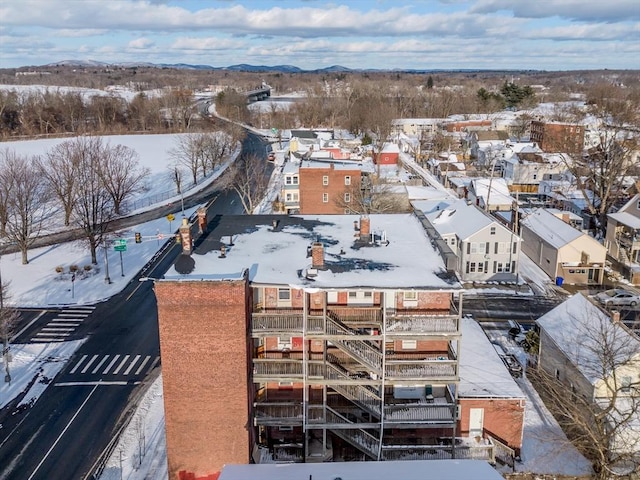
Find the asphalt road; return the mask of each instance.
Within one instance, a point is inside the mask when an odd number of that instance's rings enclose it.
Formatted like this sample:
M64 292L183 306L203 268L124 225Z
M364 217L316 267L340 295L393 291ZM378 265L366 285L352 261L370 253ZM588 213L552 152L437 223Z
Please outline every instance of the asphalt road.
M39 312L24 313L22 329L15 342L54 341L62 336L66 339L86 339L60 373L54 378L38 401L30 407L17 409L18 398L0 412L0 480L58 480L90 478L113 446L113 441L148 386L160 372L159 345L156 302L151 282L139 282L137 276L126 287L124 291L92 309L72 307L44 312L38 318ZM241 203L233 191L221 191L214 186L192 198L185 199L185 206L197 205L215 199L209 206L208 219L220 214L243 214ZM144 270L144 277L161 278L180 252L179 245L169 243L165 252L155 263ZM265 145L257 136L249 134L243 145L243 154L266 154ZM160 209L152 213L154 219L166 214ZM142 221L138 216L133 223Z

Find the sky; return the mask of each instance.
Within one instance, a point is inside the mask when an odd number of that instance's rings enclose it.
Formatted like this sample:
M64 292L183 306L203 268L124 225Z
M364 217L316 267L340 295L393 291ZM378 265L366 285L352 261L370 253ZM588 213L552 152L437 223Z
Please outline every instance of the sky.
M640 2L633 0L588 1L580 0L358 0L330 2L319 0L140 0L4 0L0 5L0 66L6 68L41 65L69 60L91 60L109 63L137 62L202 64L220 67L244 63L255 65L294 65L306 70L338 65L351 68L376 69L523 69L546 70L609 69L640 69Z

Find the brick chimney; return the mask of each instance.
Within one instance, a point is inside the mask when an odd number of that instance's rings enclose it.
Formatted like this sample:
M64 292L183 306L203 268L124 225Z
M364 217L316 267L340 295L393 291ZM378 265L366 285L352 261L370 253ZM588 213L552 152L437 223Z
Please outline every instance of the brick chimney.
M205 207L201 207L197 209L198 221L198 227L199 233L203 233L206 229L207 223L207 211Z
M611 312L610 313L612 322L619 322L620 320L620 312L617 310L611 310Z
M570 221L570 217L569 213L562 213L562 220L566 223L568 224Z
M185 254L190 255L192 250L192 241L191 237L190 226L187 218L183 218L181 226L179 228L179 233L181 238L182 248L182 253Z
M370 217L368 216L361 216L360 221L360 239L364 241L367 240L368 242L370 235Z
M320 242L314 242L311 247L312 267L320 269L324 268L324 245Z

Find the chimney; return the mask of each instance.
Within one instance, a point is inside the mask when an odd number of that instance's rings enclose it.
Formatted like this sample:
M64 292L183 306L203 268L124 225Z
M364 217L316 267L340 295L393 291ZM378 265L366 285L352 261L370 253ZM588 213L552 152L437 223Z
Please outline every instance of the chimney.
M360 239L364 241L367 240L368 242L370 235L370 217L366 216L361 216L360 221Z
M611 310L610 314L611 316L611 321L615 323L620 321L620 312L617 310Z
M311 247L312 267L320 269L324 268L324 245L320 242L314 242Z
M569 223L570 219L570 217L569 213L564 213L563 211L562 215L562 219L565 223Z
M183 217L181 226L179 228L179 233L181 238L182 248L182 253L185 254L190 255L192 248L192 241L191 237L190 226L186 217Z
M207 211L205 207L201 207L197 209L198 223L198 227L200 235L201 234L206 230L207 222Z

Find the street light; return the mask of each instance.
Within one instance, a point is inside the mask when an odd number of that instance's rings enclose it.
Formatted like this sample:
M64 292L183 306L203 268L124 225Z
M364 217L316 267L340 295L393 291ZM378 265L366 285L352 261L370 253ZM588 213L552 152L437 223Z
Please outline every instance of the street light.
M4 380L7 384L11 382L11 377L9 367L9 347L8 345L9 325L4 323L8 322L8 319L4 319L0 318L0 322L2 322L2 332L3 350L2 354L5 365L5 375ZM1 273L0 269L0 316L4 317L5 313L4 311L3 298L3 287ZM1 254L0 256L0 262L1 260Z

